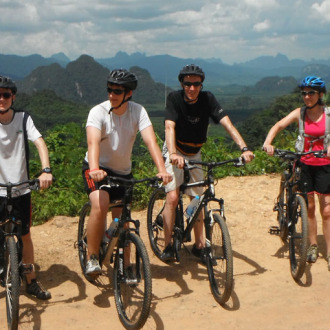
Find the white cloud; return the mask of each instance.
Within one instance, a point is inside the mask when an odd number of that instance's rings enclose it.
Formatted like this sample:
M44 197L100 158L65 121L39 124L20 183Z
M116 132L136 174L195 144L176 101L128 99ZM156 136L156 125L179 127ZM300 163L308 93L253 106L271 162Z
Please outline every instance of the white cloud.
M266 19L262 22L257 23L253 26L253 30L255 30L257 32L262 32L268 30L270 27L270 20Z
M330 22L330 0L323 0L321 4L317 3L314 3L312 6L312 8L326 20Z
M190 0L189 4L175 0L112 0L54 0L50 1L36 0L28 2L24 0L1 0L0 5L0 25L2 40L1 53L24 55L38 53L44 56L50 56L54 53L63 52L73 59L84 53L99 58L112 57L119 51L130 53L139 51L148 55L159 54L168 54L181 57L217 57L228 63L244 61L262 55L275 55L281 52L292 58L299 57L319 57L328 54L330 19L330 0L314 0L310 2L303 0L269 0L265 1L255 0Z

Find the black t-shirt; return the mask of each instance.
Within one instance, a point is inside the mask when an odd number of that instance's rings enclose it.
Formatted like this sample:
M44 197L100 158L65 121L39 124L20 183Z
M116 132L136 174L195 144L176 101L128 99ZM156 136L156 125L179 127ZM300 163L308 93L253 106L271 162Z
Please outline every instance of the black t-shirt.
M200 92L197 102L193 104L190 104L184 101L184 90L179 91L171 92L168 96L166 101L165 120L170 120L175 122L176 144L177 149L185 154L190 155L196 154L207 140L207 131L210 117L217 124L226 114L219 103L211 92L203 91Z

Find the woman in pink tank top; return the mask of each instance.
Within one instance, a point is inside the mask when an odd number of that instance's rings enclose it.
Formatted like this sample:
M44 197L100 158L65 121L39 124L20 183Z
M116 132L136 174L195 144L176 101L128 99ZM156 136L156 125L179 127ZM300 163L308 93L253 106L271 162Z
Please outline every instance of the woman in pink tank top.
M300 181L307 185L308 199L309 240L310 244L307 255L307 261L311 263L316 262L319 252L317 238L317 222L315 212L316 204L314 195L318 196L320 211L322 217L323 231L326 243L326 257L328 265L328 269L330 272L330 146L324 144L324 139L327 116L325 113L325 106L322 99L326 92L325 82L320 78L313 76L306 76L299 85L305 106L304 131L304 151L327 149L327 154L325 158L317 158L313 155L308 155L301 158L302 168L301 179ZM274 155L274 148L271 143L278 133L294 122L299 123L302 108L297 108L275 124L270 130L265 140L263 148L270 155Z

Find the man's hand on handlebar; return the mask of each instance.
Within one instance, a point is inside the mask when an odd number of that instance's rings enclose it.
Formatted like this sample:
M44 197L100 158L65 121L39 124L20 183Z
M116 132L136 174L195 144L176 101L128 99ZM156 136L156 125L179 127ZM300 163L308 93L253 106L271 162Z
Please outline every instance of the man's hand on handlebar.
M174 153L170 154L169 158L171 163L173 164L171 165L176 165L177 167L182 169L184 166L184 159L183 157L176 154L177 153Z
M165 171L166 172L159 172L157 175L157 177L162 179L163 184L165 185L170 182L171 182L173 178L172 177L170 174Z
M274 155L274 147L272 145L268 144L264 144L262 149L269 155Z
M53 177L51 173L42 173L38 178L39 181L39 185L40 189L45 189L49 188L53 181Z
M89 172L89 176L92 180L96 182L100 182L102 180L107 176L107 172L103 171L105 170L99 169L95 169L97 170L92 170Z
M246 150L248 151L243 152L241 155L243 158L245 162L245 163L249 163L250 162L253 160L255 156L252 151Z

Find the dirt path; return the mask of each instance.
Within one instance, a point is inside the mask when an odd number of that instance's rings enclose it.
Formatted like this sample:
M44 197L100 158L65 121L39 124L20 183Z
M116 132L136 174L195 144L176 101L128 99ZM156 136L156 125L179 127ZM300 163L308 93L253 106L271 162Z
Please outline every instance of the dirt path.
M290 273L287 247L282 245L279 238L268 234L269 225L275 225L275 215L272 211L273 203L277 193L279 176L260 176L256 177L229 177L221 180L217 186L217 195L225 199L227 221L231 237L234 254L234 290L227 307L223 308L216 303L210 292L206 268L198 262L186 251L179 264L165 265L153 256L147 239L145 211L133 214L134 218L141 219L142 236L148 249L152 265L153 285L153 296L151 312L144 329L312 329L330 329L330 272L328 272L325 259L325 245L319 220L319 243L321 254L316 264L308 265L301 283L297 284L292 279ZM77 218L57 217L43 225L31 228L35 243L36 261L40 268L39 276L44 286L50 289L53 298L48 302L40 302L26 296L22 290L20 316L20 329L117 329L122 329L117 314L111 285L107 277L103 277L103 287L97 287L85 281L81 272L74 244L77 232ZM0 328L5 329L5 293L0 287Z

